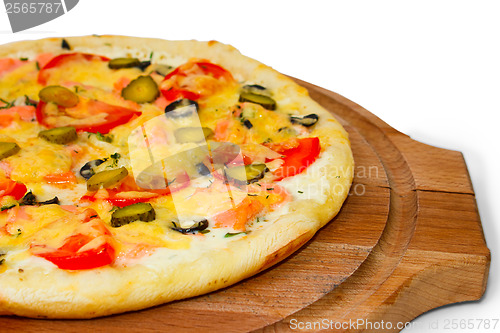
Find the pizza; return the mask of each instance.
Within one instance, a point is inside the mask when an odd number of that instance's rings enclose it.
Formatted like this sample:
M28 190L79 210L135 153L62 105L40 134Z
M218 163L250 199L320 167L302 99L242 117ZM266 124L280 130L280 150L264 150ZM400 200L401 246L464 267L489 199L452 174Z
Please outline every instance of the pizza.
M88 36L17 42L0 47L0 314L44 318L90 318L141 309L210 292L233 284L272 266L298 249L337 214L347 196L353 176L353 160L347 133L334 117L308 96L307 90L269 67L242 55L233 47L218 42L176 41L114 36Z

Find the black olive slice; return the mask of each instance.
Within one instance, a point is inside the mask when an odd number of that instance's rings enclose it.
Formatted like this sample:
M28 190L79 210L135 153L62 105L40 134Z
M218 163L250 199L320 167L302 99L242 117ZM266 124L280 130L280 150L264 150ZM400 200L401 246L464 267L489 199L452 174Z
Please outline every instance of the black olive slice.
M71 48L68 42L64 39L62 39L61 46L62 48L67 50L71 50Z
M246 119L243 121L243 125L249 129L250 129L254 126L253 125L250 121L251 120Z
M108 159L98 159L87 162L80 170L80 175L87 180L92 177L95 173L93 169L101 164L107 160Z
M191 115L191 110L189 109L188 111L184 112L171 112L188 106L193 105L198 113L199 107L198 102L184 98L183 99L179 99L171 103L165 107L165 113L174 118L177 117L181 117Z
M26 205L35 205L37 202L35 195L30 191L24 195L19 203L21 206Z
M192 226L188 228L184 228L180 227L174 222L172 222L174 226L175 227L171 227L172 230L177 231L183 234L194 233L197 231L202 231L206 229L208 227L209 223L206 219L203 219Z
M209 175L211 173L209 169L204 163L201 162L196 165L196 169L199 174L203 176Z
M254 84L252 85L246 85L242 87L242 91L247 92L261 94L269 94L268 89L258 84Z
M55 198L46 201L40 202L38 203L41 205L58 204L59 204L59 200L57 196L53 197Z
M319 116L315 114L310 114L302 117L300 116L290 116L290 121L295 124L299 124L304 126L307 127L314 126L312 125L316 124L319 119Z

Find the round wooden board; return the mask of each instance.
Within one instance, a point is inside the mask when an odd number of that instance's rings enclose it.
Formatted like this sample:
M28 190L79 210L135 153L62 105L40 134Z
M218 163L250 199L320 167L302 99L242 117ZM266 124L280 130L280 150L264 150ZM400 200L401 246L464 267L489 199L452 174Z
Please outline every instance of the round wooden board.
M295 323L322 322L326 319L335 327L342 327L342 323L363 319L370 322L391 321L394 329L385 331L399 331L396 323L408 321L428 310L445 304L481 298L485 289L489 264L489 253L484 240L471 183L461 153L424 145L395 130L361 107L336 94L296 79L299 84L309 89L311 96L336 116L349 132L356 164L354 182L349 195L340 213L297 252L279 264L231 287L206 295L141 311L90 320L40 320L0 316L0 331L9 331L113 331L193 331L242 332L258 330L265 331L290 331ZM359 327L338 331L362 331L364 327Z

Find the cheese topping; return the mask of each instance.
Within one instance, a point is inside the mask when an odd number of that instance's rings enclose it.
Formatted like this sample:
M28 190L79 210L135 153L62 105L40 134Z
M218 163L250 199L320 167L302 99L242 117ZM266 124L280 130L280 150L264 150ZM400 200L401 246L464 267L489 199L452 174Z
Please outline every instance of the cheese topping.
M319 141L300 141L310 135L310 128L291 120L290 114L297 114L299 106L287 105L286 96L275 95L264 87L238 81L225 69L204 59L166 59L173 66L181 66L165 76L155 71L155 62L139 67L110 69L106 57L76 53L63 56L56 62L57 54L47 58L52 61L41 64L34 58L19 63L13 60L11 69L0 72L0 142L16 142L20 150L0 160L0 192L2 208L0 215L0 252L4 269L15 258L56 265L65 269L80 269L75 263L81 254L102 258L103 252L110 257L106 263L120 266L133 264L162 251L205 251L226 246L230 242L267 226L259 219L274 218L287 212L284 203L291 200L295 192L294 181L318 156L320 149ZM122 91L140 76L149 76L157 86L151 85L146 89L158 89L155 101L143 103ZM39 91L48 85L66 87L79 98L77 105L66 107L56 101L39 101ZM148 202L154 210L153 220L141 221L139 215L120 217L120 226L112 227L110 220L118 218L116 212L124 207ZM77 140L62 144L41 137L37 134L43 130L67 126L77 128ZM181 109L164 111L180 99L190 100L190 106ZM244 165L263 165L262 172L251 174ZM307 195L325 201L323 192L309 189ZM105 172L121 168L128 170L111 177ZM97 178L98 191L87 190ZM23 253L34 254L38 258L22 257ZM286 167L286 179L278 184ZM240 95L241 90L248 93L243 101ZM227 170L239 167L240 174ZM277 99L277 107L267 104Z

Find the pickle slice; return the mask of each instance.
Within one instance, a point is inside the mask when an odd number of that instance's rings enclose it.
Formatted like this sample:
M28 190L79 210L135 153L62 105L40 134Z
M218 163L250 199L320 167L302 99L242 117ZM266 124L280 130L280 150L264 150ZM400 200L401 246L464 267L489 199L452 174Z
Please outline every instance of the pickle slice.
M0 160L6 158L15 154L18 152L19 152L20 148L17 144L18 143L8 142L0 142Z
M268 96L263 95L250 92L242 91L239 98L239 102L249 102L253 103L258 104L269 110L275 110L276 108L276 104L275 100Z
M113 212L111 219L111 227L119 227L132 222L137 221L149 222L154 220L156 217L155 211L151 204L147 203L137 203L121 208L120 208Z
M64 87L56 85L48 86L39 91L39 98L43 101L47 103L52 102L60 106L70 108L68 107L73 107L77 105L79 101L78 95L72 91Z
M113 58L115 59L111 59L108 63L108 67L111 69L117 69L128 68L137 67L142 63L136 58Z
M90 177L87 182L87 187L88 191L98 191L101 187L106 188L112 187L117 184L128 175L128 170L124 167L118 168L120 169L107 170L99 172Z
M176 130L174 133L177 143L198 143L203 141L213 135L214 133L210 128L206 127L184 127Z
M226 177L237 182L241 184L249 184L257 181L263 178L265 173L269 170L264 163L260 163L258 164L252 164L243 166L239 166L228 168L225 171Z
M66 144L73 141L77 139L77 133L75 128L70 126L65 127L60 127L46 130L39 132L38 136L49 142L57 144Z
M122 90L121 94L124 99L133 101L137 103L146 103L154 101L159 95L159 90L157 85L155 81L149 76L140 76L132 81Z

